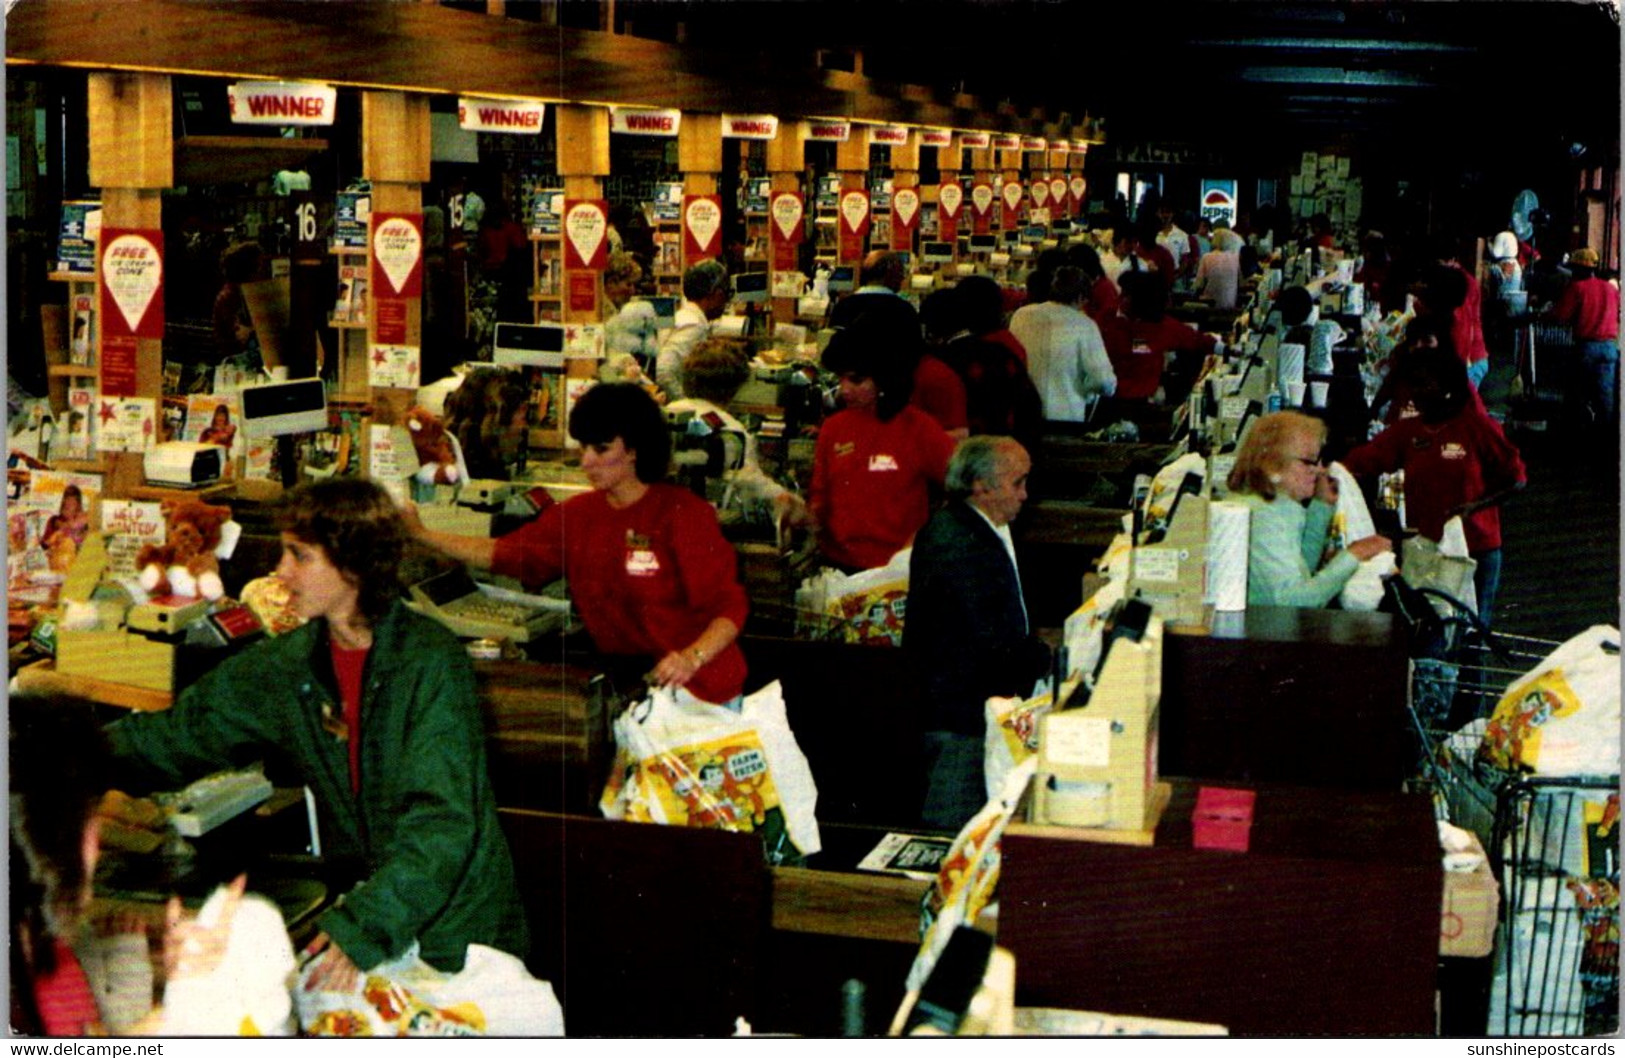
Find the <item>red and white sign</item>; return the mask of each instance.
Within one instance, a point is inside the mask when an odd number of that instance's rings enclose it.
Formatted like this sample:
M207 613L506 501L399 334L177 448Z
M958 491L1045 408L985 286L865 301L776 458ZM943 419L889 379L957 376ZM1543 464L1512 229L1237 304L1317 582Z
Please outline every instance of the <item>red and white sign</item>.
M851 123L847 121L832 121L816 120L808 122L808 139L816 141L841 142L846 142L849 138Z
M1023 137L1021 145L1023 151L1043 151L1047 149L1047 140L1042 137Z
M1066 154L1071 152L1070 140L1050 140L1046 149L1052 153Z
M919 218L920 196L916 187L904 187L894 190L892 208L892 245L895 250L911 250L914 233Z
M612 107L610 113L610 132L631 135L671 137L679 134L681 122L681 111L676 109L651 109Z
M906 145L909 137L909 128L905 126L876 126L871 131L871 142L876 144L891 145Z
M862 258L864 251L864 242L870 226L870 199L867 190L851 189L842 192L839 207L840 219L839 230L839 260L856 262Z
M1019 150L1021 146L1021 136L1014 134L992 134L991 139L991 148L999 150Z
M103 228L101 236L101 296L104 336L127 336L161 340L164 334L162 231Z
M329 85L314 83L276 82L238 82L228 85L228 109L233 123L284 126L328 126L334 123L337 89Z
M775 139L778 127L778 117L769 114L749 115L735 115L723 114L722 119L722 136L726 138L768 140Z
M1082 154L1086 154L1089 147L1088 141L1084 140L1074 140L1072 143L1072 149L1073 153Z
M372 279L375 295L389 294L404 298L421 297L424 244L421 214L397 214L374 212L372 216Z
M1087 185L1084 177L1080 175L1075 175L1070 178L1069 185L1069 190L1074 201L1081 204L1084 198Z
M1046 181L1039 179L1033 182L1030 192L1034 205L1039 208L1047 207L1050 199L1050 187ZM1008 190L1006 194L1008 199Z
M921 146L941 148L952 146L953 135L951 130L945 129L932 129L928 128L918 130L919 142Z
M1071 214L1071 204L1068 198L1068 184L1065 177L1052 177L1049 182L1050 196L1056 210Z
M971 199L973 219L973 231L978 234L986 234L989 229L992 209L996 196L992 185L988 183L975 183L971 191Z
M800 192L780 191L772 195L769 206L770 223L770 243L773 255L772 266L775 271L794 271L796 267L796 248L804 239L804 198Z
M459 127L467 131L537 135L541 133L545 112L545 104L532 101L484 99L461 97L458 102Z
M988 149L991 142L991 134L986 132L975 132L970 131L960 133L960 146L965 149Z
M563 224L565 268L573 270L601 271L607 264L608 239L607 202L603 200L576 200L566 199Z
M957 236L957 228L959 217L964 201L964 191L958 182L945 182L938 187L938 239L944 241L953 241Z
M1024 189L1018 181L1008 181L1002 185L1001 196L1004 207L1002 213L1002 230L1009 231L1017 229L1020 225L1021 205L1024 195Z
M770 204L770 214L777 232L782 239L798 244L803 238L804 201L802 193L790 191L780 191L773 194Z
M684 195L683 214L684 248L686 260L691 264L699 260L718 256L720 252L720 234L722 222L721 199L716 195Z

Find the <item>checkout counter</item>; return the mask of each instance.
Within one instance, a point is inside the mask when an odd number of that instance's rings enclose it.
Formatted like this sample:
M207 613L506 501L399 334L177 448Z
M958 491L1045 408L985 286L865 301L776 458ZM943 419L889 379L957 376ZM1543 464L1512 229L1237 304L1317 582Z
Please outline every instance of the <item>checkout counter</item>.
M1057 839L1036 826L1009 835L1000 941L1018 955L1021 1002L1223 1024L1235 1033L1430 1033L1438 905L1437 842L1425 807L1397 792L1406 775L1405 648L1387 616L1255 609L1211 626L1167 629L1157 673L1161 706L1149 737L1160 749L1168 802L1135 845ZM755 837L604 821L596 802L614 750L609 725L617 703L597 675L582 637L563 629L525 643L522 657L475 661L493 780L535 937L530 967L558 990L571 1034L724 1035L740 1015L767 1029L836 1035L841 985L854 976L869 982L870 1033L895 1006L918 945L919 905L929 883L854 869L887 831L912 830L922 789L918 757L919 682L899 650L796 639L754 614L741 640L755 686L781 680L790 723L817 779L824 849L801 868L767 868ZM1078 606L1083 575L1120 529L1127 504L1122 484L1167 457L1163 444L1119 445L1055 436L1043 448L1055 491L1029 505L1015 529L1036 626L1056 628ZM1254 853L1242 856L1192 848L1190 814L1203 782L1257 790ZM294 858L253 867L256 888L278 893L291 922L306 921L321 904L308 865ZM779 550L741 539L743 577L763 616L794 593ZM169 695L152 691L132 700L115 689L41 671L34 677L121 707L165 708ZM1274 982L1263 999L1226 965L1244 939L1245 964ZM241 564L274 564L275 539L249 541ZM581 486L562 465L531 470L562 489ZM243 825L287 825L290 809ZM1400 957L1399 977L1372 977ZM238 518L253 523L253 504L241 504Z

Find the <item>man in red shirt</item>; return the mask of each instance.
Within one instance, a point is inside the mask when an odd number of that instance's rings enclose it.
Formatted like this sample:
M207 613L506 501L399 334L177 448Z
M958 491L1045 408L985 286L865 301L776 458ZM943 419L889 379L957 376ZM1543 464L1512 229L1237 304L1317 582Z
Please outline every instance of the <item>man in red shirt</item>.
M1576 343L1580 350L1580 367L1589 391L1587 399L1599 423L1611 428L1616 418L1616 390L1618 367L1618 337L1620 314L1619 291L1614 284L1597 276L1598 254L1590 248L1580 248L1569 255L1569 267L1574 279L1564 290L1552 312L1555 321L1572 323Z

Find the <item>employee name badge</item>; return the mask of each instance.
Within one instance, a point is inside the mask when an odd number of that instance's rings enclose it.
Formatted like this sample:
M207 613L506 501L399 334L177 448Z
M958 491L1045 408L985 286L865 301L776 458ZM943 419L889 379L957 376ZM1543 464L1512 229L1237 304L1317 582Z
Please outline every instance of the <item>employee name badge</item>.
M628 575L635 577L652 577L660 572L660 564L649 539L628 529L626 540L625 568Z
M894 472L900 469L896 460L892 455L884 453L877 453L870 456L868 466L869 472Z

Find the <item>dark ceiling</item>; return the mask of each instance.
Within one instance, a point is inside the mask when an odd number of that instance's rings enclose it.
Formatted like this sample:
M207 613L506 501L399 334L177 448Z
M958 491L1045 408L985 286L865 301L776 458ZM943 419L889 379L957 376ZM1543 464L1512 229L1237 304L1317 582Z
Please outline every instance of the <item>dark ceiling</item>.
M1111 141L1232 145L1262 142L1311 147L1355 139L1394 150L1506 139L1509 131L1618 144L1621 33L1615 4L1533 0L1328 0L1300 3L1114 0L616 0L615 21L625 31L699 48L851 69L860 51L862 73L876 81L928 86L939 99L959 92L1049 114L1105 115Z

